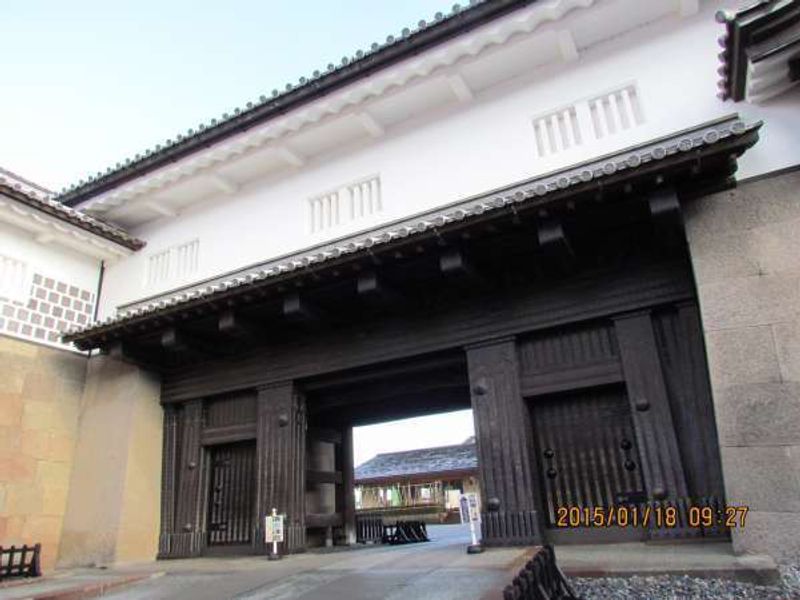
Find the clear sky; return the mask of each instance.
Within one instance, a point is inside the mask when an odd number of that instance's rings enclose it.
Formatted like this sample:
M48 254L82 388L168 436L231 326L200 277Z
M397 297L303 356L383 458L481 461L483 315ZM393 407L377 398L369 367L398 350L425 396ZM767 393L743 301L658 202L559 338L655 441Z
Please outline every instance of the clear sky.
M316 0L290 1L260 0L16 0L0 1L0 165L40 184L56 190L113 164L233 109L311 73L369 46L424 20L430 21L437 11L449 12L455 0Z
M57 190L209 120L298 79L354 53L423 20L431 21L436 11L449 12L455 0L304 0L300 2L259 0L68 0L0 0L0 165L42 185ZM459 443L474 433L471 410L360 428L355 433L356 465L381 452Z
M354 428L354 462L357 466L379 453L449 445L461 443L474 434L474 423L471 409L396 421L383 424Z

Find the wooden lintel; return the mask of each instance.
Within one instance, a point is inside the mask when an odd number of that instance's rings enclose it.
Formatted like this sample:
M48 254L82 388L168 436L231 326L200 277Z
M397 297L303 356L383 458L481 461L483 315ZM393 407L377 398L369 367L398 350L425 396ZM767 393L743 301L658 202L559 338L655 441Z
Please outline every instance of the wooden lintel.
M342 471L328 471L306 470L306 479L307 483L320 484L342 484Z
M341 513L329 513L325 514L315 513L306 513L305 518L305 523L307 527L315 528L334 527L340 527L343 523L343 518Z
M307 434L308 439L318 441L327 442L335 444L342 444L342 435L341 431L335 429L320 427L309 427Z

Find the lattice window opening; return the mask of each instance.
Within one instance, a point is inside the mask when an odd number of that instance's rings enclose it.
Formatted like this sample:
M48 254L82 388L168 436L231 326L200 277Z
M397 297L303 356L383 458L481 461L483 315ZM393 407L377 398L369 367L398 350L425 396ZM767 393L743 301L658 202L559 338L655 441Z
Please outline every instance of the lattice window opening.
M173 246L148 257L146 283L147 287L153 287L167 282L184 280L197 272L199 265L199 239Z
M535 119L533 124L537 150L539 156L551 155L570 148L581 145L583 141L580 124L578 118L576 107L573 105L561 110L555 111Z
M591 99L588 102L595 139L599 139L627 130L644 123L644 116L639 96L635 86L631 85Z
M309 199L309 228L312 233L322 231L336 227L342 224L366 218L383 211L380 179L376 176L341 187L336 190Z
M26 300L30 294L31 282L31 274L26 262L9 256L0 255L0 298L4 298L13 301L22 302Z

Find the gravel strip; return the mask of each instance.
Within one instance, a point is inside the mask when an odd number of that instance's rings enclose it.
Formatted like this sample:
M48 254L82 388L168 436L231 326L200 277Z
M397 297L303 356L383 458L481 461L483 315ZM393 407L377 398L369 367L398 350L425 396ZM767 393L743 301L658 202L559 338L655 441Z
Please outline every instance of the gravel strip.
M586 600L672 600L695 599L734 600L800 600L800 564L780 566L781 580L780 584L775 586L763 586L740 582L720 579L704 579L687 576L675 576L582 578L569 578L575 591Z

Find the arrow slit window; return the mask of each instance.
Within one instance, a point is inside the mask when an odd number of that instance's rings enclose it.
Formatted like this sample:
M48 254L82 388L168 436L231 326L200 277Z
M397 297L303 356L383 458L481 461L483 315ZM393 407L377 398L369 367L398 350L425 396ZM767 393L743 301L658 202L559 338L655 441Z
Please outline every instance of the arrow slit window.
M199 240L195 239L188 242L172 246L149 256L147 264L147 271L145 284L147 288L154 288L168 283L183 282L197 272L199 264Z
M381 184L379 176L372 176L341 187L332 191L308 199L308 209L309 229L311 233L315 233L332 229L344 224L369 218L382 212L383 204L381 189Z

